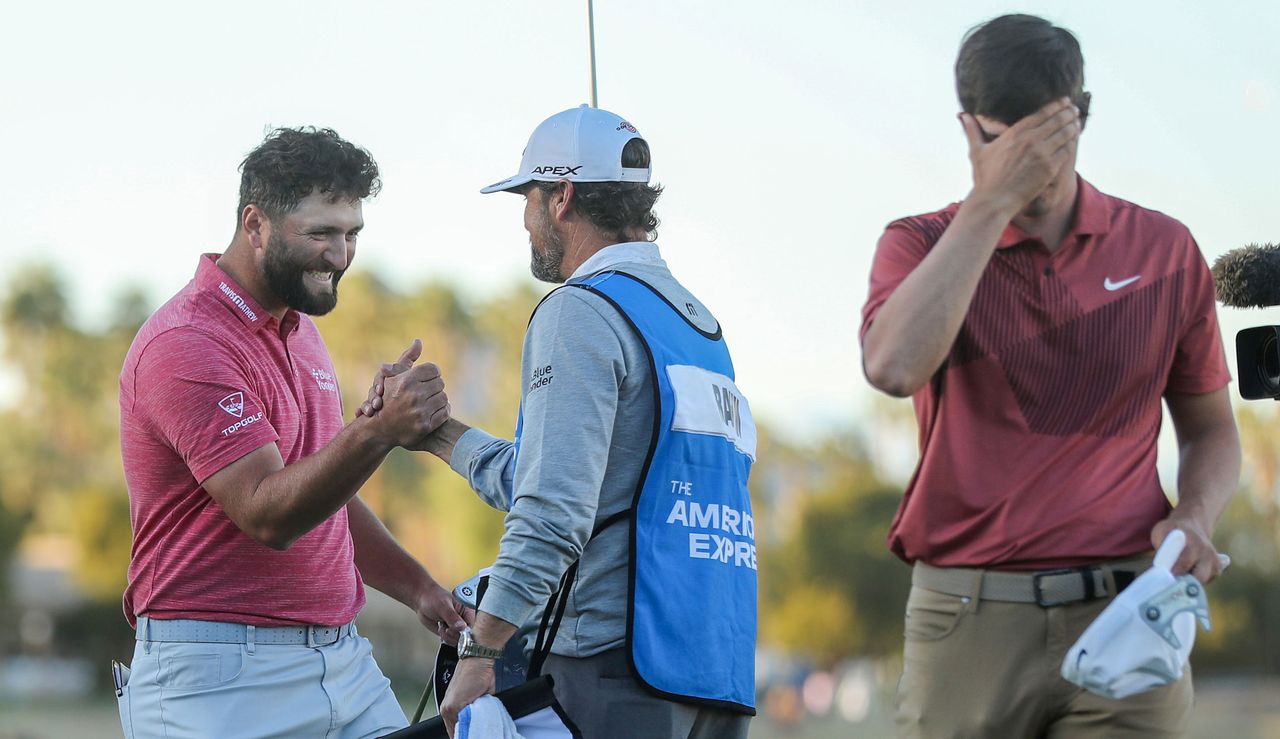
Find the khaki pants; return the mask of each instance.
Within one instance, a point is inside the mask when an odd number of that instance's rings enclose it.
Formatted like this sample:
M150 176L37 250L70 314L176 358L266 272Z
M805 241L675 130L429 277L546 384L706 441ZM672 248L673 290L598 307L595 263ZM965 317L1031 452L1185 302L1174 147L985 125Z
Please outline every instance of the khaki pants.
M1179 682L1122 700L1104 699L1065 681L1059 673L1066 651L1112 599L1106 598L1051 607L945 594L913 586L906 608L904 670L898 687L896 721L899 737L1020 739L1046 737L1054 739L1085 737L1181 737L1189 721L1193 695L1189 668Z

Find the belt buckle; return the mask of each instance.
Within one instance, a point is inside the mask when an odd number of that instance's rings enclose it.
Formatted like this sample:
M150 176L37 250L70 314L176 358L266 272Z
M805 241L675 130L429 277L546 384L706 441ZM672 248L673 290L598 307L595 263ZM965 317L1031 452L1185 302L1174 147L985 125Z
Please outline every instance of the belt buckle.
M1032 578L1033 593L1037 604L1042 607L1051 607L1063 605L1080 600L1090 600L1095 596L1091 572L1093 568L1088 566L1064 568L1033 573ZM1071 574L1079 575L1084 586L1084 594L1083 598L1051 601L1046 600L1041 582L1043 578Z
M319 625L311 625L307 627L308 647L323 646L327 646L337 642L339 638L338 627L334 627Z

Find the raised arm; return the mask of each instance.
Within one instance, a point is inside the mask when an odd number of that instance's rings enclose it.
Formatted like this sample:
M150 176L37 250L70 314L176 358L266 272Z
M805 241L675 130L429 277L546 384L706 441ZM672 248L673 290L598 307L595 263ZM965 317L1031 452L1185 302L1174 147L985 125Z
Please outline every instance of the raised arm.
M924 386L943 363L960 329L980 279L1006 226L1053 178L1072 157L1080 129L1077 111L1065 100L1057 100L1021 120L989 143L974 117L963 113L960 118L968 141L974 181L973 188L941 238L915 268L896 287L878 311L863 341L864 371L872 386L896 397L908 397Z

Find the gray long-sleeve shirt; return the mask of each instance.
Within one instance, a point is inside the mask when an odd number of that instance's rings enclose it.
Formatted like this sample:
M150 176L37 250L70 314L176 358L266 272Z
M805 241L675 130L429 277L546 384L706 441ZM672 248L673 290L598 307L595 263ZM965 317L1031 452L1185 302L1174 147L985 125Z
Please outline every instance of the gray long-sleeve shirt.
M644 343L618 311L599 295L569 287L552 294L537 311L526 333L522 359L523 430L518 460L512 442L472 428L455 445L450 464L490 506L508 511L504 534L480 610L519 626L539 617L566 569L581 555L581 561L553 652L567 657L587 657L624 644L629 570L628 525L622 521L608 527L587 544L595 524L631 505L647 455L654 421L653 377ZM608 269L626 272L650 284L700 328L713 333L718 325L713 315L673 278L654 243L632 242L603 248L572 276L575 282Z

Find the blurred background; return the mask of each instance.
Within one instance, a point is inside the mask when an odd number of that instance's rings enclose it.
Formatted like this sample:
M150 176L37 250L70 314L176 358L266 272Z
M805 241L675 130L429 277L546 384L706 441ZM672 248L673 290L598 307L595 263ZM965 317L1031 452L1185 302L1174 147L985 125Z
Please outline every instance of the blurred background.
M511 435L517 407L520 341L530 312L547 287L531 280L518 199L475 191L514 172L529 132L545 116L588 99L585 1L436 3L236 2L199 7L155 2L27 4L3 10L8 35L0 54L0 139L7 143L0 197L6 224L0 285L0 673L0 738L119 735L107 663L130 656L133 644L120 605L131 540L117 435L117 378L124 354L144 318L191 278L200 252L219 251L231 238L240 161L272 125L324 124L371 151L383 167L385 190L366 206L359 258L341 285L339 308L319 322L335 362L347 409L356 407L374 370L418 336L445 373L457 416L498 434ZM967 192L969 175L950 71L964 30L1003 11L1035 12L1076 32L1082 44L1093 105L1078 170L1102 190L1172 214L1190 226L1208 260L1233 247L1280 239L1274 173L1280 164L1280 58L1274 51L1277 5L1159 2L792 3L598 0L595 7L601 106L629 116L654 147L656 180L665 185L659 242L674 271L721 318L762 436L752 483L761 563L760 706L752 737L889 737L909 569L886 552L886 529L917 458L910 403L879 397L862 380L856 334L875 240L889 219L939 208ZM1280 437L1274 403L1237 403L1246 463L1240 489L1214 537L1235 564L1210 590L1214 630L1200 635L1193 658L1198 694L1193 736L1280 736ZM397 451L361 493L403 543L446 584L463 580L494 557L503 521L434 457ZM410 711L429 674L436 644L408 610L373 593L360 625ZM1237 328L1280 321L1276 312L1220 311L1229 358ZM1175 499L1176 449L1164 438L1160 473Z

